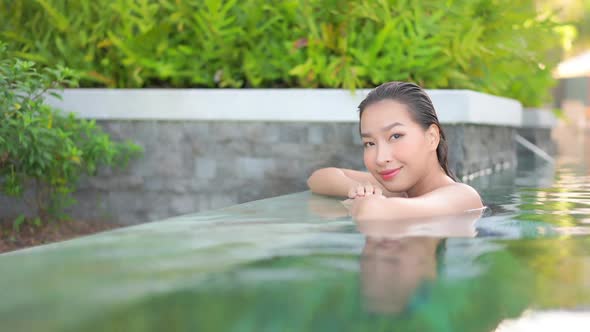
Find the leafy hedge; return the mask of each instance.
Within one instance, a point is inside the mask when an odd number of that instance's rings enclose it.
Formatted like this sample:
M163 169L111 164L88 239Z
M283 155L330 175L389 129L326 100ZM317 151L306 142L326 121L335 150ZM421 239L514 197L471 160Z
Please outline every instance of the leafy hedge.
M76 84L76 79L71 70L62 67L37 69L34 62L21 60L7 55L6 46L0 42L0 193L23 199L38 216L36 224L50 217L64 218L63 209L74 202L70 195L75 189L80 176L87 174L93 175L100 166L125 166L130 159L141 154L141 148L133 143L115 143L94 122L76 118L72 113L67 115L44 104L44 96L48 93L60 98L58 92L49 92L48 89L57 89L65 85ZM14 221L16 227L25 220L23 215ZM34 195L26 195L27 189L31 189Z
M284 0L278 1L256 0L105 0L83 1L51 0L0 0L0 37L8 42L12 54L48 65L62 64L81 72L81 86L132 87L302 87L350 88L371 87L389 80L410 80L429 88L465 88L516 98L528 105L538 105L544 101L553 82L551 74L557 59L548 57L548 52L559 48L559 36L551 19L538 17L533 0Z

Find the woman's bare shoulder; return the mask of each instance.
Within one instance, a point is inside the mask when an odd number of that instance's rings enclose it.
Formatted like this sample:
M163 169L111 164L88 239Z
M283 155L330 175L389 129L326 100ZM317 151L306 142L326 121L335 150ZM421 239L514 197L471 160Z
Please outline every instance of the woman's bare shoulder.
M441 188L441 189L445 188L450 192L455 199L462 201L465 206L470 209L479 208L483 207L482 199L476 189L467 184L457 182ZM447 191L445 194L450 194Z
M472 187L463 183L453 183L439 188L423 196L430 201L437 200L435 201L443 202L463 211L473 209L482 208L483 204L479 193Z

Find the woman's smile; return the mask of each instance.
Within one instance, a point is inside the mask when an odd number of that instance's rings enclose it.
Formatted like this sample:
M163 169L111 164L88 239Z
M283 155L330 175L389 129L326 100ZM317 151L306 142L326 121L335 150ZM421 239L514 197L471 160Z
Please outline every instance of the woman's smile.
M384 181L392 180L397 174L401 171L402 167L401 167L394 169L390 169L379 172L379 174Z

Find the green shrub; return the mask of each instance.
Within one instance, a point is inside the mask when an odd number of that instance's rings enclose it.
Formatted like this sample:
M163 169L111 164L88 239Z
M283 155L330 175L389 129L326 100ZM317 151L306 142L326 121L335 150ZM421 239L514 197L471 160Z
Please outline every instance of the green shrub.
M80 71L82 86L133 87L303 87L349 88L372 87L385 81L396 80L414 81L428 88L466 88L515 98L527 105L539 105L546 100L557 58L549 56L551 51L559 48L560 39L552 19L538 16L533 0L427 0L423 1L405 0L208 0L188 1L106 0L84 1L50 0L0 0L0 34L9 41L12 54L48 65L62 64Z
M28 203L44 220L48 217L62 217L63 208L73 202L70 195L75 188L79 177L84 174L94 174L99 166L106 165L117 165L124 166L128 160L139 152L139 147L130 143L115 143L92 121L78 119L72 114L64 115L44 104L44 97L49 93L59 98L55 90L63 85L75 84L76 80L71 70L61 67L37 70L34 62L21 60L7 55L5 44L0 43L0 192L11 196L26 198L25 190L30 187L35 193L33 201ZM22 221L22 217L16 220Z

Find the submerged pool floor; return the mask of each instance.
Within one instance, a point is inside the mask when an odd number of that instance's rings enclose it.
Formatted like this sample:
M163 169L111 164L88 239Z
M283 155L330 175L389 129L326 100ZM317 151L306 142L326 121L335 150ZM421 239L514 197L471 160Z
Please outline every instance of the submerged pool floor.
M559 162L553 166L532 158L522 157L517 168L479 178L471 182L481 193L489 210L480 218L471 215L433 220L423 220L394 224L355 224L339 201L304 192L112 231L69 241L0 255L0 284L3 290L0 305L0 326L3 331L429 331L490 331L509 326L515 319L548 312L585 314L590 305L590 168L583 163Z

